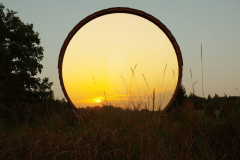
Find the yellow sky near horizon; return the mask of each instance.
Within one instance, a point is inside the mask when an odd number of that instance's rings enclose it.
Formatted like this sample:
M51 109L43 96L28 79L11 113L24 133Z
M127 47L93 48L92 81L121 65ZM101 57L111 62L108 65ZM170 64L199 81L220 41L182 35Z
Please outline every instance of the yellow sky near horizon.
M148 104L152 103L152 95L154 88L156 93L155 98L156 107L162 104L161 110L165 107L170 100L172 96L176 86L178 75L178 61L173 46L165 34L153 23L141 17L135 15L123 13L115 13L99 17L91 21L85 25L74 35L67 48L64 56L62 72L63 72L63 80L66 91L69 97L76 107L94 106L106 101L109 103L122 107L126 107L130 108L135 105L141 104L142 109ZM166 64L167 64L164 79L163 77ZM172 75L174 70L175 77ZM130 102L132 99L133 103Z

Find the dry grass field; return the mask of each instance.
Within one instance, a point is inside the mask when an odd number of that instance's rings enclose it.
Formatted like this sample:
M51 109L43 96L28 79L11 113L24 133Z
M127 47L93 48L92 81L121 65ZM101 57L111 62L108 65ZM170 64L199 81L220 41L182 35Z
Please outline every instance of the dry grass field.
M216 120L207 114L205 115L198 115L192 108L192 103L171 112L166 116L160 117L157 112L135 111L121 109L110 106L96 107L85 111L85 116L89 118L89 122L84 122L80 120L68 119L63 116L68 104L57 101L53 101L35 105L22 105L22 110L16 105L12 105L12 109L8 109L1 105L0 140L0 159L122 159L220 159L238 159L240 155L240 101L236 101L232 106L228 105L224 102L224 108L230 107L230 109L222 110L222 115L220 119Z

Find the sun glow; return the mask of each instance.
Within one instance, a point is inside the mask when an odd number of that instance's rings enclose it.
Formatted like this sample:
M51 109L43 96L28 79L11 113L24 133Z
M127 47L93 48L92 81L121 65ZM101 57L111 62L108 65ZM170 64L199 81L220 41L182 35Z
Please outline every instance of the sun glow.
M82 107L100 105L96 103L109 103L115 105L131 107L140 104L147 104L149 107L152 103L151 99L153 90L154 90L155 101L154 106L161 106L162 110L170 100L173 95L176 86L178 75L178 63L175 51L170 41L163 31L160 30L157 26L145 19L131 14L116 13L99 17L89 22L85 25L74 35L65 52L63 64L63 79L67 94L75 105ZM146 106L142 105L143 109Z

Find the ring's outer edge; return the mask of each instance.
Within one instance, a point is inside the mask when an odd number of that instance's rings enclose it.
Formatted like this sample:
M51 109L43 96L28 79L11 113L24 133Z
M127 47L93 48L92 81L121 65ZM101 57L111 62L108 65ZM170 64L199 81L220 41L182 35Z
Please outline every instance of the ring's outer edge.
M164 32L171 42L174 48L178 61L178 80L176 88L172 97L168 104L160 113L160 115L163 115L169 108L173 103L178 93L182 81L183 61L181 53L180 48L176 40L172 34L164 24L154 17L142 11L130 8L121 7L118 7L114 8L110 8L98 11L88 16L79 22L70 32L64 42L60 51L58 62L58 69L61 88L62 88L64 95L74 111L83 119L86 121L88 121L86 117L80 114L79 110L77 109L70 99L68 95L64 86L62 75L62 65L65 52L69 43L75 34L79 29L90 21L96 18L107 14L118 13L127 13L139 16L146 19L150 21L156 25Z

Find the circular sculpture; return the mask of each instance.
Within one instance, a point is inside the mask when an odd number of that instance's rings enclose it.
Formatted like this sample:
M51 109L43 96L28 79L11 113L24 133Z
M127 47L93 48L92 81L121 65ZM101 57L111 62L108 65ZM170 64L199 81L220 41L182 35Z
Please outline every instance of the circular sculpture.
M118 106L120 102L122 107L136 109L161 110L160 115L164 114L172 104L176 97L181 83L183 62L180 49L174 37L164 24L152 16L144 12L135 9L127 8L111 8L99 11L85 18L76 25L68 35L64 42L60 52L58 65L60 82L64 95L74 111L82 118L87 120L84 116L79 114L78 105L85 107L91 105L93 106L102 103Z

